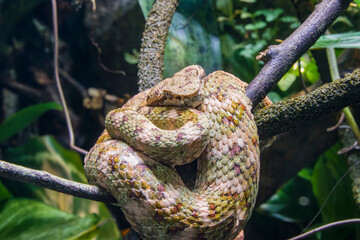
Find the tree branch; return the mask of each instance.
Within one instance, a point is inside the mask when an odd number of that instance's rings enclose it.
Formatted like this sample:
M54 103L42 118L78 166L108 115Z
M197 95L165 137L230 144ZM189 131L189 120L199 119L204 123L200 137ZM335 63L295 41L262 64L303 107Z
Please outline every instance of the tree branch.
M360 95L359 77L360 72L356 70L353 75L324 86L307 95L281 102L260 110L255 115L261 137L268 137L303 125L307 122L329 112L338 110L358 99ZM315 10L302 26L280 45L270 47L262 59L270 59L263 69L248 87L247 93L254 103L259 102L271 88L301 55L305 52L348 5L351 0L324 0ZM157 0L154 5L149 15L144 34L139 65L139 81L140 89L146 89L162 79L163 57L167 34L177 2L176 0L169 1ZM109 194L95 186L75 182L54 176L46 172L31 169L0 161L0 176L45 187L53 190L80 197L103 202L116 202ZM166 6L160 4L170 4ZM151 17L152 13L156 16Z
M246 92L247 95L255 106L263 99L272 88L292 66L316 41L343 11L347 8L351 1L352 0L323 0L320 4L316 5L314 11L299 28L295 31L283 42L279 45L273 45L268 47L268 49L258 55L257 59L265 62L266 63L260 72L248 86Z
M147 18L145 28L143 35L138 66L138 80L139 90L142 91L155 85L163 79L163 72L165 47L169 28L179 0L156 0L151 9Z
M55 176L44 171L41 171L28 168L13 164L0 160L0 176L8 178L14 180L32 184L48 188L52 190L79 197L102 202L113 203L117 201L109 194L105 191L95 186L76 182L66 179Z
M283 132L303 126L311 121L331 112L338 111L351 104L360 101L360 68L351 74L347 74L343 79L339 79L331 83L326 84L320 87L309 94L278 102L268 107L258 110L255 114L255 120L258 127L258 131L261 138L267 138Z

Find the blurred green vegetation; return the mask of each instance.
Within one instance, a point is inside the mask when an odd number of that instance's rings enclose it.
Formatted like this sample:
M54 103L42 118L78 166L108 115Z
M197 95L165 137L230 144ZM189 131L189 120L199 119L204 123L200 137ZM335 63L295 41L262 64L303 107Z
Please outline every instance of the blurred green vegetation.
M55 175L85 183L81 155L67 149L67 130L59 104L52 74L52 49L53 45L51 11L50 1L38 0L0 0L0 86L1 90L0 159L28 167L45 170ZM131 1L127 0L97 1L97 16L95 23L89 2L79 0L58 0L60 43L60 68L76 80L78 86L62 75L62 81L74 124L77 144L84 148L89 149L103 128L103 117L108 109L122 104L120 102L136 92L136 66L145 16L152 2L147 0ZM263 0L217 0L211 1L181 0L168 35L165 58L165 77L190 64L202 65L207 73L220 69L230 72L247 82L251 81L262 68L263 63L255 59L257 54L273 44L277 44L286 38L300 25L305 13L303 5L294 5L292 0L267 1ZM359 210L353 201L349 176L342 178L348 168L345 158L336 153L341 147L337 141L332 147L318 155L311 165L300 171L286 182L278 183L283 186L269 199L256 208L246 230L246 239L284 239L300 233L326 202L319 216L311 227L348 218L359 217ZM121 239L120 229L128 228L128 223L115 221L104 204L69 196L39 187L0 178L0 239ZM329 29L331 35L323 36L312 50L307 52L285 75L269 95L273 101L279 101L301 93L306 85L310 90L329 80L324 78L323 66L327 64L326 59L315 58L316 52L325 47L336 47L339 64L342 74L360 66L359 44L360 40L360 2L356 1ZM359 225L349 225L314 235L312 239L360 239ZM103 96L101 109L87 109L82 105L89 88L105 90L109 95ZM110 69L126 71L125 76L110 72L101 67L102 63ZM299 1L311 10L316 1ZM91 40L96 42L101 50L100 55ZM119 97L115 103L108 100L115 95ZM332 187L341 180L333 193Z

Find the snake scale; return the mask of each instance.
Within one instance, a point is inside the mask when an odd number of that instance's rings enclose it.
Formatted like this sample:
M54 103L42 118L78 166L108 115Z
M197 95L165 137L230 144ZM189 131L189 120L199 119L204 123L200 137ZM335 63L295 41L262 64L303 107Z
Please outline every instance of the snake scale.
M103 188L114 196L134 230L144 239L234 239L244 227L253 209L258 189L259 175L259 142L256 125L251 110L251 103L245 94L246 83L226 72L216 71L207 76L200 66L189 66L177 73L171 78L165 79L154 87L138 94L128 101L122 108L113 110L106 117L105 130L85 158L85 171L89 182ZM194 190L187 188L173 166L187 163L198 159L198 171Z

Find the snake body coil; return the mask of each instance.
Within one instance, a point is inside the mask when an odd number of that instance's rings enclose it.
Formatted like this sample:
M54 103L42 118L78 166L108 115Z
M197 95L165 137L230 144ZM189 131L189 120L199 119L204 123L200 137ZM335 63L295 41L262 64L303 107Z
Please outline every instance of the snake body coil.
M107 115L105 131L85 158L85 171L89 182L101 186L116 198L126 217L136 232L144 239L234 239L244 227L252 211L258 190L259 172L259 143L257 130L251 111L251 104L245 93L245 83L229 73L217 71L205 77L203 69L198 66L189 66L168 79L163 81L151 89L140 93L130 100L123 108L114 110ZM188 189L172 166L189 162L198 158L198 172L194 191Z

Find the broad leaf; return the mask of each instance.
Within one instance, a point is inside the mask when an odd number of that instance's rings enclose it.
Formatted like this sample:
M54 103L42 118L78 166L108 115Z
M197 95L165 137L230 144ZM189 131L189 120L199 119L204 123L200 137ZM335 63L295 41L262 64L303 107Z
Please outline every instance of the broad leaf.
M275 20L280 17L280 16L284 11L285 10L278 8L274 8L276 9L263 9L255 11L254 16L264 15L267 22L271 22Z
M286 73L277 84L280 90L284 92L288 90L295 81L296 79L296 74L295 74L291 71L290 71Z
M349 33L334 34L328 35L324 35L320 37L317 41L311 48L311 49L322 48L332 47L333 48L360 48L360 32L351 32Z
M267 26L267 23L262 21L256 21L258 22L246 24L245 26L245 30L250 31L252 31L264 28Z
M167 77L171 76L186 66L194 64L202 66L208 74L216 70L221 69L221 60L220 41L218 35L216 18L214 17L215 13L210 0L205 1L199 0L184 0L180 2L172 21L169 31L165 52L165 65L164 76ZM152 0L139 0L140 5L146 17L151 6Z
M61 110L62 108L60 105L54 102L50 102L46 103L42 103L35 105L27 107L23 109L6 119L0 126L0 142L1 142L7 139L25 128L38 118L47 111L52 110Z
M11 194L6 187L2 184L1 179L0 181L0 203L1 203L6 200L7 200L12 196Z
M318 208L316 200L311 190L311 183L308 176L312 175L310 169L302 169L298 174L298 175L289 181L279 190L265 203L262 204L258 209L259 211L271 216L279 219L286 222L306 222L314 216Z
M282 100L281 96L276 92L272 91L270 91L267 95L267 96L273 103L278 102Z
M315 165L312 177L313 192L317 199L320 206L324 204L327 198L329 198L323 209L321 215L323 222L326 223L352 218L359 218L360 212L354 201L351 189L351 181L348 174L339 182L346 172L348 168L345 157L337 154L337 151L341 148L340 144L336 144L321 156ZM343 227L339 227L326 231L322 235L322 239L360 239L360 224L354 224ZM338 184L334 191L330 193L335 185Z
M25 144L16 148L8 149L5 153L5 158L10 162L37 169L42 169L55 175L76 181L86 183L84 173L82 160L78 153L69 150L63 147L51 136L45 136L43 137L33 137ZM75 197L39 187L34 185L17 182L8 179L4 179L4 192L0 183L0 202L5 196L7 190L9 195L6 199L11 196L18 198L23 197L37 199L68 213L72 213L83 216L90 213L97 213L101 218L102 224L99 226L98 239L119 239L120 235L115 222L103 203L100 203L80 198Z
M51 136L46 136L42 137L33 137L25 144L15 148L8 149L4 155L5 159L10 162L35 169L44 170L58 176L80 182L86 183L86 179L84 173L82 160L78 153L69 150L63 147ZM86 210L90 202L86 200L59 193L36 186L4 179L4 183L11 193L16 197L21 197L34 198L40 200L58 207L62 210L70 212L78 213Z
M96 233L98 229L99 218L94 213L81 218L71 214L60 211L35 200L21 199L15 199L7 201L0 214L0 239L5 240L9 239L26 240L35 240L50 239L54 240L71 239L92 239Z
M146 19L151 8L154 2L154 0L138 0L138 2L141 8L143 14L145 18Z

